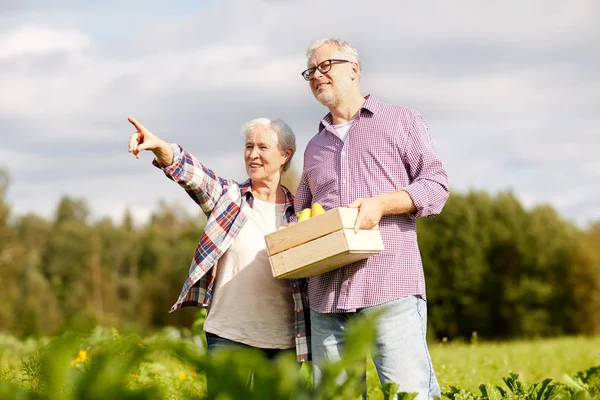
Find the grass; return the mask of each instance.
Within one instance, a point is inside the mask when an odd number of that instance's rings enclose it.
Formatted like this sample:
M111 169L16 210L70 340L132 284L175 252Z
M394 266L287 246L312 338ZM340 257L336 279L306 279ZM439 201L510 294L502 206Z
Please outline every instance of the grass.
M448 342L430 344L430 350L437 377L443 392L449 391L451 385L479 394L478 386L483 383L504 386L503 379L511 373L517 373L526 387L547 377L563 383L565 375L573 375L594 366L600 366L600 337L565 337L560 338L498 342L488 342L474 340L470 343ZM127 375L126 387L138 389L155 385L172 398L198 398L204 390L204 377L180 359L167 351L153 351ZM0 382L11 382L27 389L34 389L39 375L39 351L48 341L29 340L21 341L9 336L0 334ZM89 338L79 347L70 348L69 357L59 363L72 366L67 369L84 371L90 360L78 360L82 348L90 349L90 358L99 357L100 353L94 351L98 344L111 336L107 332ZM366 381L371 389L379 384L373 364L369 361ZM309 365L304 365L301 373L306 379L309 375ZM140 340L149 344L155 339L147 337ZM202 345L197 343L195 352L202 352ZM171 336L171 332L157 335L158 338ZM180 339L187 343L192 343L193 338Z
M502 378L508 376L512 372L519 374L521 381L528 385L546 378L562 381L565 374L573 374L591 367L600 365L600 337L587 338L583 337L565 337L548 339L524 340L505 342L480 342L471 344L461 343L442 343L431 345L430 350L438 380L443 390L448 389L449 385L455 385L473 392L477 392L477 387L482 383L502 384Z

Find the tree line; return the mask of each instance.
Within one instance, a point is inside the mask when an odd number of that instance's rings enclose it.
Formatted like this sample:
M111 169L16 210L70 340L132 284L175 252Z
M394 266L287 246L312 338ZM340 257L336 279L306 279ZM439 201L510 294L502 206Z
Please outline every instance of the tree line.
M480 337L498 339L575 334L600 334L600 221L582 229L565 220L549 205L539 205L528 211L510 191L491 196L485 192L471 191L466 193L452 193L445 208L438 217L418 220L418 236L425 268L429 314L429 333L432 339ZM136 226L130 213L126 212L122 221L115 222L108 218L90 221L90 212L85 200L64 196L59 202L51 220L35 214L12 215L6 197L8 173L0 172L0 330L21 336L55 335L76 318L87 318L103 325L119 327L130 326L146 331L167 325L190 327L198 309L188 308L169 314L168 310L177 299L188 270L193 252L206 221L199 209L198 215L189 215L177 206L161 202L144 226ZM288 177L288 186L292 187L295 179Z

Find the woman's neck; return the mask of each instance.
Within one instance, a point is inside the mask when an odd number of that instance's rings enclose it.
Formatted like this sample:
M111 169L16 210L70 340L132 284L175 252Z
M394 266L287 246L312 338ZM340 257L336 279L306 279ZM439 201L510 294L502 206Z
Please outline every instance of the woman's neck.
M255 198L265 202L274 203L285 203L285 194L282 188L279 183L271 182L252 182L251 187L252 192Z

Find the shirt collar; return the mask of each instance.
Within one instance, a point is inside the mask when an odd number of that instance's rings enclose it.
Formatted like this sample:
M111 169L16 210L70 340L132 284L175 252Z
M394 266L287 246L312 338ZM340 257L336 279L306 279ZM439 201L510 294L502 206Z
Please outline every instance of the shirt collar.
M294 196L285 186L281 185L285 194L285 213L288 220L294 213ZM254 202L254 197L251 190L251 179L247 179L244 183L240 184L240 191L242 196L245 197L250 206L253 208Z
M382 105L380 100L370 94L365 96L365 101L360 108L358 115L369 114L373 115L377 113L381 109ZM319 125L319 132L322 132L326 128L333 125L332 116L329 112L321 121Z

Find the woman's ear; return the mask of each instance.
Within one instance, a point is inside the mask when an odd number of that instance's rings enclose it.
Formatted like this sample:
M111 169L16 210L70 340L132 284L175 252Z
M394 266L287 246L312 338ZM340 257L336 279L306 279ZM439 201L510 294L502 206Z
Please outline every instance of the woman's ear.
M288 149L284 154L285 160L283 164L284 165L290 160L293 154L293 153L292 149Z

